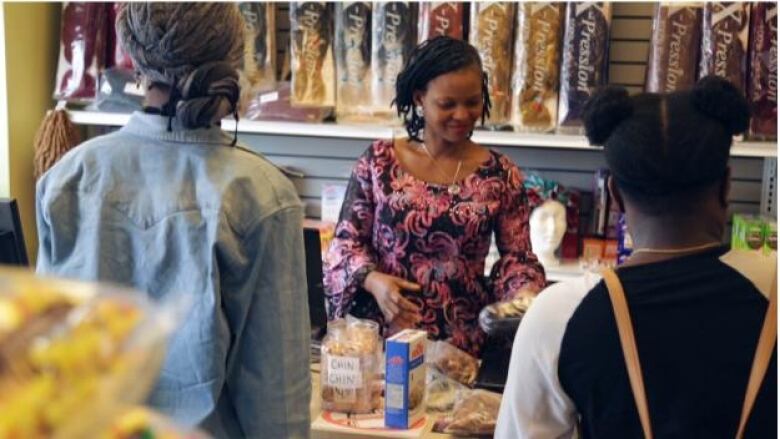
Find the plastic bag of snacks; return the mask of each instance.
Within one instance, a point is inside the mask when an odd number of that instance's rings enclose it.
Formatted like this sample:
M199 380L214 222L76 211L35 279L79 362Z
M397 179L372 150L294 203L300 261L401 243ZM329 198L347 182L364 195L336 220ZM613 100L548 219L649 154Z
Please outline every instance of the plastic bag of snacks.
M659 3L656 8L653 24L652 43L650 44L645 90L654 93L669 93L682 90L690 89L696 81L697 59L700 46L702 19L702 5L695 3L688 4L682 3Z
M535 295L534 293L521 293L515 298L509 301L494 303L483 308L479 315L479 320L480 326L489 336L498 335L513 336L515 333L524 315L533 302Z
M323 410L350 413L369 413L382 406L381 383L378 379L383 358L382 353L382 341L379 335L379 326L376 322L349 317L347 321L343 319L332 322L328 325L327 333L322 342L321 353L321 394Z
M0 438L70 438L93 437L103 431L122 407L138 403L146 397L154 382L163 359L166 340L178 321L179 304L154 304L141 293L95 283L91 284L37 277L28 272L0 269L0 404Z
M511 102L512 40L514 28L515 4L511 2L471 2L471 27L469 35L470 42L478 51L482 59L484 69L487 73L489 93L492 105L490 117L486 122L487 126L498 127L509 123Z
M431 365L450 378L464 385L471 386L475 381L479 367L479 361L471 355L444 341L439 340L430 342L426 349L426 362Z
M104 3L67 2L63 4L61 23L60 44L60 51L54 97L56 99L64 99L76 102L87 102L93 100L96 94L98 76L105 64L106 53L105 26L107 18L107 9Z
M426 387L425 404L427 412L448 412L452 410L457 399L458 393L468 388L450 378L435 367L431 367L426 369Z
M495 429L501 401L501 395L496 393L483 390L466 390L459 393L451 416L437 424L433 429L436 431L457 436L475 436L492 435Z
M157 438L166 439L207 439L211 437L203 432L189 429L177 424L169 418L159 413L144 407L134 407L122 413L101 437L101 439L153 439Z
M292 86L292 105L299 106L333 107L335 103L335 81L334 62L332 49L333 37L333 4L326 2L290 2L290 19L291 27L290 31Z
M515 46L515 61L513 73L512 122L520 131L554 131L557 119L558 91L558 78L561 47L561 39L565 8L564 3L525 3L519 5Z
M238 4L243 18L245 27L244 38L244 44L243 71L250 83L253 91L264 91L273 88L276 80L276 4L265 2L242 2Z
M558 132L577 135L583 131L581 119L585 104L596 88L607 84L609 39L612 7L609 2L567 2L565 31L563 40L560 95L558 114Z

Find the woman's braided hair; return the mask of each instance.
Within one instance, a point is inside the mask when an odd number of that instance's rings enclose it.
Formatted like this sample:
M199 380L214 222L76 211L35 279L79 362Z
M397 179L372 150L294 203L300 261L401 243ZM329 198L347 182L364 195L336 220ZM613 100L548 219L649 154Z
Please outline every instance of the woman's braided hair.
M483 104L482 123L489 117L491 105L488 89L488 78L482 67L482 62L477 50L466 41L445 36L438 36L422 43L413 50L404 68L398 76L396 83L396 96L391 104L396 106L398 115L402 118L410 139L420 141L419 136L425 125L423 117L415 113L414 92L424 90L430 81L441 75L472 67L477 68L482 76L482 86Z

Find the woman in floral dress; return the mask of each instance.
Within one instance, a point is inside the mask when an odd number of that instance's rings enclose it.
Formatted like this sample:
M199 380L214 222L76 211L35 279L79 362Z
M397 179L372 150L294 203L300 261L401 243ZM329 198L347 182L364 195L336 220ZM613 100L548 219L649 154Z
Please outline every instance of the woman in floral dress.
M359 159L353 171L334 238L326 257L324 272L328 315L332 320L349 314L378 321L389 334L405 328L425 329L431 338L445 340L478 357L487 336L478 326L478 313L488 304L513 298L521 290L538 291L545 286L545 274L530 247L528 221L529 211L520 170L506 156L478 145L470 140L475 124L489 115L490 105L486 79L478 52L466 42L446 37L438 37L417 46L397 80L395 105L404 121L409 138L375 141ZM485 260L493 234L502 258L493 266L490 278L485 279Z

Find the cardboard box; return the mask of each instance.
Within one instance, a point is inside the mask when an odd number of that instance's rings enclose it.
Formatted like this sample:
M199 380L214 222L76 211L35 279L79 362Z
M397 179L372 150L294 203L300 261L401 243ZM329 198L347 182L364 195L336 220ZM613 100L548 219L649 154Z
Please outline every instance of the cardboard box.
M385 426L389 428L406 429L411 428L424 417L424 401L426 373L425 368L425 348L427 333L420 330L406 329L386 340L385 403Z

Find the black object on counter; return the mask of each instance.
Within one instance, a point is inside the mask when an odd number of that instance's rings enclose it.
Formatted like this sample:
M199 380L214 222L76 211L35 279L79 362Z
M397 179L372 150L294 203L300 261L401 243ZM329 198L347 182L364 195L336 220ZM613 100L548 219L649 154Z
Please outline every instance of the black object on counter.
M513 344L514 332L511 337L501 336L489 336L484 346L482 356L482 361L474 386L483 389L502 393L506 383Z

